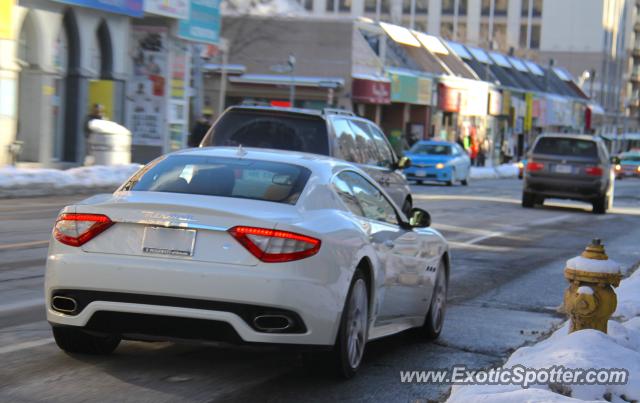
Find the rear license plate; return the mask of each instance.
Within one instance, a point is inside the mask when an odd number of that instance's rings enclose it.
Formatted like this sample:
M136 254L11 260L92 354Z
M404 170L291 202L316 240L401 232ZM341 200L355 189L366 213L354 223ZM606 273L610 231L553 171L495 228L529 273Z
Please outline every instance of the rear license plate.
M143 253L177 256L192 256L195 243L196 234L196 230L190 229L179 229L159 227L146 227L144 231L143 246Z
M425 177L426 175L426 171L422 170L416 170L415 175L415 176L420 177Z
M568 174L572 173L572 166L570 165L555 165L555 167L554 171L557 173Z

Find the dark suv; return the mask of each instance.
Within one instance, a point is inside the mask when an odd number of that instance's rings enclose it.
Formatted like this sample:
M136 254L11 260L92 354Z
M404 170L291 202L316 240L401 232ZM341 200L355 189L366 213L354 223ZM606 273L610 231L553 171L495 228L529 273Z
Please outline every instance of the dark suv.
M612 168L615 157L611 159L602 139L590 135L560 134L545 134L537 138L528 156L528 160L524 174L524 185L522 199L522 207L532 207L536 204L542 204L545 198L558 198L579 200L591 203L595 214L603 214L613 205L614 174Z
M212 126L199 146L238 146L279 149L326 155L352 162L358 165L382 185L385 190L407 216L412 209L412 200L408 183L401 170L410 165L410 159L397 157L383 132L371 121L357 117L353 113L340 110L329 110L319 111L299 109L252 106L234 106L227 109Z

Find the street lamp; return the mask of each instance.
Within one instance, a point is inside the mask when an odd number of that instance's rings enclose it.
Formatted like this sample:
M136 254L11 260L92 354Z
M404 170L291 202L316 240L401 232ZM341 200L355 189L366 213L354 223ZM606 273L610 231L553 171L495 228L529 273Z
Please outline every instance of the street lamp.
M290 93L289 97L290 107L294 107L295 97L295 75L296 59L294 55L289 55L288 59L286 64L278 64L270 66L270 70L279 73L290 73Z

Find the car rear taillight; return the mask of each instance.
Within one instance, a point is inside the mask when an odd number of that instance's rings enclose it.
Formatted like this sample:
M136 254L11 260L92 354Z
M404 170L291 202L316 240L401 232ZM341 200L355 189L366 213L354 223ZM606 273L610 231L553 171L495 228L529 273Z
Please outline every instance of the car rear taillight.
M81 246L101 233L114 224L107 216L98 214L66 213L59 216L54 227L54 235L55 239L64 244L77 247Z
M601 176L603 172L602 168L598 166L591 166L585 168L585 172L587 175L594 176Z
M295 233L285 231L243 226L236 226L227 231L251 253L263 262L287 262L302 259L316 254L320 248L321 243L318 239Z
M527 171L532 172L534 172L542 170L544 168L544 164L542 163L531 161L530 160L527 164Z

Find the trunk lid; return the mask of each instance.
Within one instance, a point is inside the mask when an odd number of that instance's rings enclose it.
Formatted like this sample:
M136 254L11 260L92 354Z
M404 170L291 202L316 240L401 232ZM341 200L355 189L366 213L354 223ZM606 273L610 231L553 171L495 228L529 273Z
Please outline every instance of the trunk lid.
M115 224L103 233L82 246L84 252L166 258L180 260L193 260L238 265L256 265L259 261L227 232L229 228L241 225L265 228L274 228L277 223L293 222L300 217L295 205L236 198L157 192L136 191L134 192L119 192L112 195L100 195L86 200L75 206L78 213L95 213L107 215ZM186 253L190 245L191 251Z

